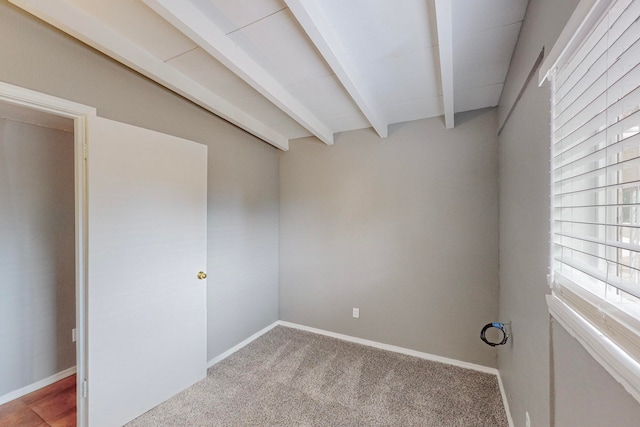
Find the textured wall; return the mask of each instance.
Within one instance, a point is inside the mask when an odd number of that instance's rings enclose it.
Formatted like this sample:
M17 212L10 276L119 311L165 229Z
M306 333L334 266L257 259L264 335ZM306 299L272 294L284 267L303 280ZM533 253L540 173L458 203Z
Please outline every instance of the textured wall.
M499 137L500 187L500 320L512 322L512 344L498 350L498 364L509 400L511 412L516 426L525 426L525 411L529 412L533 427L555 425L559 427L574 426L635 425L622 420L638 419L639 407L626 396L621 398L621 388L559 324L553 324L550 349L550 327L548 311L544 297L549 291L546 279L549 255L549 208L550 92L548 83L538 88L537 77L529 84ZM543 46L549 52L579 0L530 0L526 17L512 61L499 108L500 121L504 119ZM603 415L615 413L614 422L605 422ZM551 364L555 370L555 381L550 381Z
M559 323L553 322L553 333L554 373L555 425L559 427L564 426L597 427L605 426L628 427L638 426L640 418L640 404L610 375L584 349Z
M71 133L0 119L0 396L62 371L75 365L75 346L71 339L71 331L75 324L74 199L74 147Z
M96 107L100 116L174 135L206 144L208 148L208 355L212 358L276 320L278 315L278 158L276 149L75 40L5 2L0 2L0 74L0 80Z
M549 426L549 400L548 311L544 297L548 290L546 278L549 256L549 127L548 88L538 88L532 81L500 136L500 320L512 322L512 338L510 344L498 350L498 364L510 401L512 415L517 426L524 426L525 411L529 411L534 426Z
M498 294L497 177L496 113L493 109L458 116L456 129L446 131L440 119L421 120L392 126L389 138L382 140L369 129L342 133L331 148L307 138L293 141L290 152L280 155L280 317L284 320L488 366L496 366L495 351L479 341L479 331L485 323L496 319ZM360 319L352 319L352 307L360 307Z

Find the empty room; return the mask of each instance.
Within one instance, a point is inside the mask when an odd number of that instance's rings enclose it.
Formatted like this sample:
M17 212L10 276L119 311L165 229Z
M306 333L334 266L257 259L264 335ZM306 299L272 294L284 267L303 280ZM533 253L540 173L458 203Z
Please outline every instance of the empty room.
M361 426L632 427L640 424L640 0L1 0L0 5L0 426Z

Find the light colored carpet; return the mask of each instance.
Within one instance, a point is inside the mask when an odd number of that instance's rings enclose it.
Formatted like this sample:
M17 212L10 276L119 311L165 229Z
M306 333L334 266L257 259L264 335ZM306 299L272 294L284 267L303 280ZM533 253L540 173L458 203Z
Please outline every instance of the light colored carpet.
M131 422L130 426L384 426L508 427L496 376L372 348L294 329L278 326L210 369L207 378Z

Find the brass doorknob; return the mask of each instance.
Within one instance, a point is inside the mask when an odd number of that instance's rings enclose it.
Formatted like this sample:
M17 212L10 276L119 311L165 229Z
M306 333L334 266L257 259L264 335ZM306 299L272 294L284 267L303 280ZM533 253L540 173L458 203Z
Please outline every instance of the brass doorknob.
M200 279L201 280L206 279L207 275L205 272L201 271L197 274L198 279Z

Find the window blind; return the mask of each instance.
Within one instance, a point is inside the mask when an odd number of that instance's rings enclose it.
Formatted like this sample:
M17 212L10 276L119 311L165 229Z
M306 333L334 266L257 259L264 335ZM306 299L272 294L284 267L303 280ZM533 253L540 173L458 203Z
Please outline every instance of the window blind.
M618 0L613 2L579 46L571 58L556 70L552 78L552 211L553 275L558 294L574 309L640 361L640 226L640 0Z

